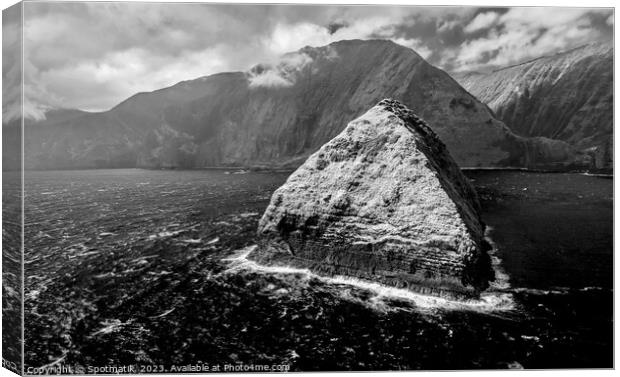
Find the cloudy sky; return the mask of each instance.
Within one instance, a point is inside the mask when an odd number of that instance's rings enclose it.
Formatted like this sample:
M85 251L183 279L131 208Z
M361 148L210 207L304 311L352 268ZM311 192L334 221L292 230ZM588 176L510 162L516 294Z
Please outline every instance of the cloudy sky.
M76 108L92 111L106 110L136 92L154 90L180 81L223 71L245 70L257 63L273 61L281 54L309 45L318 46L342 39L385 38L414 49L431 63L449 72L477 70L484 71L593 42L611 40L614 21L610 9L559 8L486 8L456 7L416 7L248 5L113 3L35 3L25 3L24 51L25 87L29 116L40 116L48 108ZM2 27L5 35L15 26L5 20Z

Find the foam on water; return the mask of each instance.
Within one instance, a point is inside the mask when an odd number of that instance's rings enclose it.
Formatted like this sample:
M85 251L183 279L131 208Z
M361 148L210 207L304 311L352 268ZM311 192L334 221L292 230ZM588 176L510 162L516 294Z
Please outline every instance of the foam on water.
M594 177L605 178L613 178L613 174L600 174L584 172L585 173L581 173L581 175Z
M493 227L487 227L485 235L485 238L493 248L489 252L489 253L496 278L495 281L490 283L490 290L501 291L511 293L525 293L533 295L565 295L575 291L582 291L603 290L606 288L598 287L585 287L581 288L559 287L553 287L549 289L543 289L520 287L512 287L509 281L509 276L502 267L501 261L497 255L497 247L489 235L493 231Z
M461 300L425 295L408 290L346 276L337 276L328 277L317 275L308 269L285 266L265 266L248 259L248 255L257 248L257 244L238 250L231 256L221 260L229 263L229 268L223 273L233 273L241 271L250 271L269 274L295 274L305 281L316 279L328 284L345 285L362 289L373 293L375 295L367 300L361 300L352 295L346 290L339 290L339 294L344 298L359 301L366 305L382 311L390 310L390 304L386 301L395 299L411 302L417 309L428 310L442 309L447 310L464 310L482 312L505 312L515 310L515 305L512 294L508 292L496 290L496 286L508 288L508 276L500 267L500 261L494 252L491 256L498 277L489 291L482 293L479 299Z
M513 288L509 291L517 293L526 293L532 295L567 295L576 292L604 291L609 289L608 288L593 286L589 286L581 288L563 287L553 287L549 289L541 289L521 287Z
M485 239L491 246L491 250L488 251L491 261L492 267L495 273L495 280L490 283L490 288L496 290L506 290L510 288L509 276L503 268L501 260L497 254L497 246L491 238L489 234L493 231L493 227L487 226L485 233Z

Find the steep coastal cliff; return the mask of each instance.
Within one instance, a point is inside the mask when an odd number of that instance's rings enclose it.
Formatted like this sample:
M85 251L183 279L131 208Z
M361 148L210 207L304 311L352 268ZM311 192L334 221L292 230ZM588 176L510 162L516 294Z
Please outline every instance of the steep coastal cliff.
M260 245L249 257L267 265L289 265L307 268L326 275L347 275L426 293L456 297L472 297L488 287L489 281L494 279L483 235L485 227L479 216L479 203L474 189L464 176L444 145L426 123L397 101L384 100L349 124L344 130L307 159L274 194L259 224Z
M153 92L136 94L111 110L100 113L83 113L68 117L51 117L41 122L29 122L25 135L25 166L30 169L47 168L137 167L164 168L195 168L215 166L297 167L312 153L340 132L347 121L357 117L384 97L396 98L435 125L435 131L450 149L454 158L462 166L552 168L572 166L578 159L573 148L566 143L545 138L532 139L515 135L484 105L466 91L445 72L429 64L412 50L385 40L354 40L336 42L324 47L307 47L284 56L275 64L259 65L247 72L223 73L184 82Z
M564 141L585 154L593 168L608 169L613 168L613 45L609 44L589 44L560 54L540 58L521 64L501 69L487 74L473 73L454 76L461 85L493 110L498 118L506 124L516 134L527 137L544 137Z

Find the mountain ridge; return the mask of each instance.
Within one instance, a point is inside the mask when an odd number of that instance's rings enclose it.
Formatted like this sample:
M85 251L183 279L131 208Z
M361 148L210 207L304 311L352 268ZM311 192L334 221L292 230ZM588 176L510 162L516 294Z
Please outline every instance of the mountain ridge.
M516 134L526 137L546 137L564 141L577 150L588 155L594 168L610 170L613 166L613 47L610 43L591 43L553 55L543 57L488 73L469 73L454 76L458 82L481 101L487 104L497 117L505 123Z
M569 146L546 139L528 139L513 135L507 127L495 118L487 105L479 102L445 72L429 64L413 50L386 40L347 40L320 47L306 47L285 55L275 64L259 64L245 72L225 72L184 81L155 91L135 94L105 112L84 114L60 124L41 121L26 134L26 166L30 169L112 167L195 168L207 166L230 166L293 167L341 130L337 127L357 117L382 98L396 98L419 113L433 125L439 125L437 131L460 164L467 166L505 166L562 168L571 165L578 157Z

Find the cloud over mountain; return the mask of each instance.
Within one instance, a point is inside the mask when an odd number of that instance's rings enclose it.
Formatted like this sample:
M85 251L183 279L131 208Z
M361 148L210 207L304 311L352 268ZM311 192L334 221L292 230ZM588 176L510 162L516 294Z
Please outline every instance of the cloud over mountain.
M613 17L611 9L563 8L504 8L381 6L319 6L164 3L48 3L25 2L25 28L24 33L26 97L32 116L39 116L49 107L76 108L95 111L108 109L136 92L148 91L171 85L177 82L223 71L247 71L259 62L277 62L281 55L308 45L319 46L342 39L390 39L400 44L414 49L431 63L449 71L481 70L517 62L587 42L612 39ZM272 71L254 80L261 85L286 84L284 76Z

